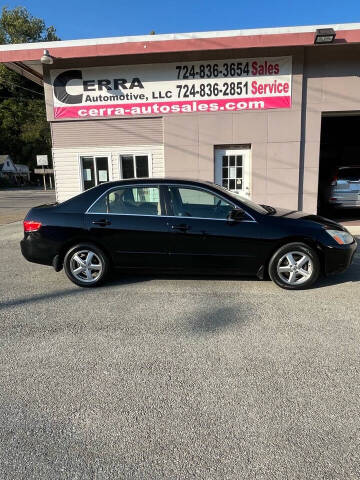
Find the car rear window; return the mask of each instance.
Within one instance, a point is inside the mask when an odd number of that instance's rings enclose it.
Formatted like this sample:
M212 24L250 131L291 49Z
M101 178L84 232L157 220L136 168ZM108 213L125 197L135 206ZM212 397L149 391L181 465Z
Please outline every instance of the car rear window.
M137 215L149 215L153 216L157 215L161 215L161 211L159 190L158 186L154 186L134 187L126 186L113 190L107 194L100 197L98 201L89 208L88 213L99 213Z
M338 173L338 179L343 180L348 180L355 181L360 180L360 168L355 167L353 168L348 168L340 169Z

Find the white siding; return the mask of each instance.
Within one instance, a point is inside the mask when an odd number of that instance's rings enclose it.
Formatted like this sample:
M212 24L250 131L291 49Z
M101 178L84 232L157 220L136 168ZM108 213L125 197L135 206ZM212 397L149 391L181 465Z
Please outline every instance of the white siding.
M55 177L56 195L57 201L62 202L82 192L82 185L80 163L80 156L108 156L111 160L109 167L109 176L110 180L120 180L119 157L122 154L147 154L151 156L152 164L152 170L150 173L152 177L164 177L165 173L164 162L164 147L161 145L138 145L134 146L116 146L101 148L103 147L73 148L53 148L53 161Z

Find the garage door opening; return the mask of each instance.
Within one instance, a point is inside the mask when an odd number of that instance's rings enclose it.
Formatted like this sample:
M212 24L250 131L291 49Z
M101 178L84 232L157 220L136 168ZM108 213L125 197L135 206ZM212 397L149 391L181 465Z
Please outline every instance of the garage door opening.
M326 116L322 117L319 174L318 205L318 212L322 215L346 223L360 225L360 111L358 114Z

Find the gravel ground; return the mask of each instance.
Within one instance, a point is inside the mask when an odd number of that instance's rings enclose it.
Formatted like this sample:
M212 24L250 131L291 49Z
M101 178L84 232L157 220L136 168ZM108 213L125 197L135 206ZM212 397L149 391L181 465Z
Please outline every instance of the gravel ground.
M27 263L21 256L18 244L21 234L21 224L0 227L0 440L0 479L72 479L178 479L351 480L360 478L359 354L360 332L360 253L346 274L324 280L309 291L285 292L271 283L251 279L155 277L114 277L110 283L96 290L83 290L70 283L63 272L57 274L50 268Z

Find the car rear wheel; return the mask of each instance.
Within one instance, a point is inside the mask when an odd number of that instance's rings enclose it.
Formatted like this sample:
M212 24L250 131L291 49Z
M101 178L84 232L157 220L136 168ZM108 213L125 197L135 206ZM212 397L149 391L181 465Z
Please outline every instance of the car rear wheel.
M292 290L304 289L309 287L318 279L320 272L320 262L315 250L305 244L296 242L282 246L272 257L269 263L269 273L270 277L276 284L282 288Z
M99 285L104 281L109 269L109 263L107 257L100 249L93 245L89 244L79 244L69 250L66 254L64 260L64 267L66 274L71 281L77 285L83 287L94 287Z

